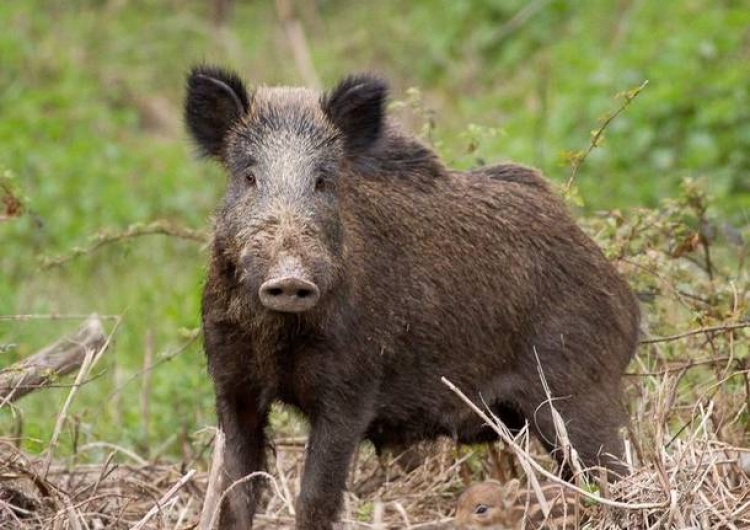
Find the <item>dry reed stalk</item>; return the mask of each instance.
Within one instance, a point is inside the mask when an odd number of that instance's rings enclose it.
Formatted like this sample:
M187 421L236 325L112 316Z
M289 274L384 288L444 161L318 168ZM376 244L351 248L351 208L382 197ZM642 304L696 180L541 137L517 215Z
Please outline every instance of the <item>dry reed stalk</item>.
M150 397L150 392L151 388L150 384L151 370L148 368L151 366L154 353L154 337L153 330L149 329L146 333L144 347L143 366L141 382L140 405L140 413L142 428L142 436L144 441L149 440L150 405L149 407ZM148 453L148 446L145 447L146 453Z
M121 321L118 320L104 342L98 350L92 348L88 348L85 357L61 410L57 417L53 434L47 448L47 454L43 468L42 476L46 478L65 420L67 416L67 412L75 396L83 381L101 357L106 350L118 328Z
M212 461L210 466L208 482L203 504L199 525L200 530L213 530L214 514L219 513L221 506L219 501L223 492L222 481L223 461L225 440L225 436L222 430L216 429L214 440L214 444Z
M492 419L481 409L476 405L459 389L443 376L442 382L460 398L497 433L501 440L511 448L522 463L526 462L528 467L548 480L560 484L597 503L613 507L634 510L639 510L659 508L668 505L669 501L664 501L656 503L635 503L631 504L605 499L594 493L567 482L544 468L536 461L534 457L518 445L505 426Z

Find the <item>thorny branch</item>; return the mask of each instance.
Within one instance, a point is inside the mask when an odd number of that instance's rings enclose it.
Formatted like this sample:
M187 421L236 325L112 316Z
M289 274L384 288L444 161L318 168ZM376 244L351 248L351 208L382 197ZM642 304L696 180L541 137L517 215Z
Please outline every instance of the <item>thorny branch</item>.
M617 94L624 99L619 108L609 114L604 118L600 127L592 132L592 137L588 147L584 152L576 152L571 154L570 158L572 169L571 174L563 191L568 192L573 184L577 175L579 169L593 150L601 145L604 133L607 128L640 94L645 88L649 81L645 80L641 85L630 90Z

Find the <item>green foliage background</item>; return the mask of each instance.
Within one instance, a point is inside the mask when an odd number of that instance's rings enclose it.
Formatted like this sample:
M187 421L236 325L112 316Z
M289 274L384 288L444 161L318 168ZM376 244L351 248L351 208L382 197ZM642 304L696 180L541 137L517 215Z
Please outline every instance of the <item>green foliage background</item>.
M197 328L205 254L198 244L157 236L114 245L58 268L40 270L40 258L68 252L97 232L161 218L198 229L208 227L211 209L222 193L224 178L216 166L197 160L179 124L184 72L197 61L217 62L238 69L250 83L300 83L291 53L271 2L239 0L226 27L218 30L211 22L208 2L193 0L63 1L0 2L0 165L26 197L27 215L0 225L0 315L93 312L125 315L111 351L76 399L63 444L70 445L73 435L177 454L186 438L213 421L211 390L198 342L152 371L150 423L144 426L138 406L146 336L152 334L158 360L182 345L186 330ZM577 177L583 215L602 210L652 206L675 193L683 177L698 178L713 200L713 217L741 232L750 222L750 4L745 0L459 1L455 0L371 1L318 0L313 17L303 16L315 67L327 86L349 71L377 70L391 81L394 100L411 101L407 122L418 132L430 121L429 137L452 165L463 168L508 159L540 167L552 179L563 184L570 174L569 153L584 150L601 118L622 104L613 96L650 80L644 92L605 132L606 141L588 157ZM0 435L8 434L21 414L28 447L45 446L67 389L61 387L23 398L14 414L6 406L0 413ZM1 367L34 351L75 326L69 321L34 320L25 322L0 321Z

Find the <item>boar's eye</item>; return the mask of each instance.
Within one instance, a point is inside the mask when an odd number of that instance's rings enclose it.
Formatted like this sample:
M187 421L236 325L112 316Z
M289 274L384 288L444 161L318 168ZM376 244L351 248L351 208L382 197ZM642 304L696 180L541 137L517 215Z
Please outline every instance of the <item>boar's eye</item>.
M333 186L331 179L325 175L321 175L316 178L315 185L315 191L322 192L330 190Z
M254 187L256 184L256 178L255 174L251 171L247 171L245 174L245 182L250 186Z
M480 504L476 506L475 510L475 514L479 515L483 515L484 514L488 511L488 507L484 504Z

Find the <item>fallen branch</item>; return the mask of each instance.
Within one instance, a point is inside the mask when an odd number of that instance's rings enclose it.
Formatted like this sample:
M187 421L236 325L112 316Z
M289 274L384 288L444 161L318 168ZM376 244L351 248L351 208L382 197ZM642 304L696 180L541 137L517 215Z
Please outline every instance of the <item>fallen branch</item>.
M42 268L48 268L60 266L78 257L92 253L107 245L138 237L154 235L164 235L201 243L208 243L209 237L206 232L172 224L163 220L158 220L148 224L134 224L123 231L117 232L102 231L94 235L90 244L84 247L74 247L70 253L52 258L47 257L42 260Z
M14 401L36 390L50 385L55 379L75 371L80 368L89 351L98 351L105 345L106 337L100 318L92 314L76 332L57 341L30 357L18 363L0 371L0 407L5 404Z

